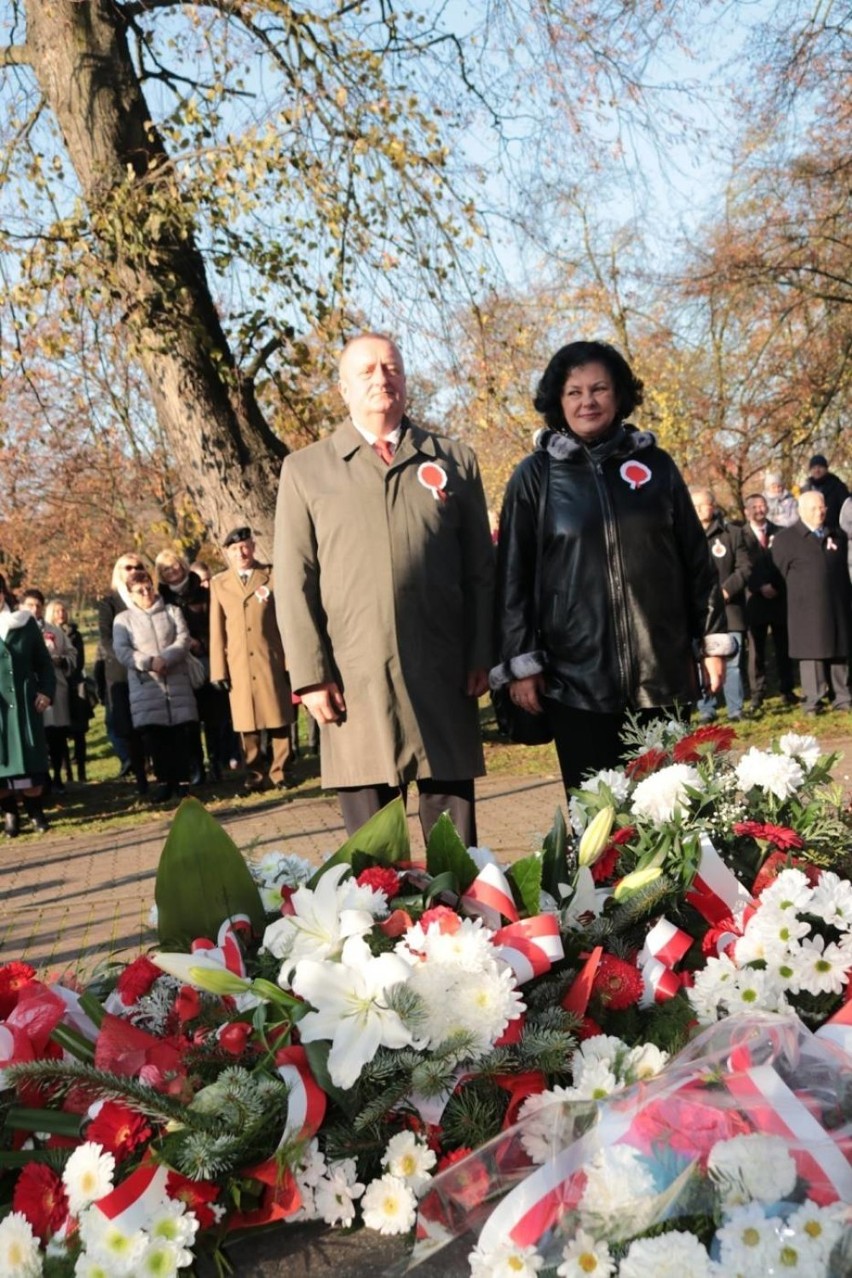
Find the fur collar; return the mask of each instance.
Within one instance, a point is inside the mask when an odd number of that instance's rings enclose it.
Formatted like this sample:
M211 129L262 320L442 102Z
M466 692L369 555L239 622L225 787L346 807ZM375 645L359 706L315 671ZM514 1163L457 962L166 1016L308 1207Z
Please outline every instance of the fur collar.
M0 612L0 637L4 642L10 630L21 628L30 620L34 620L32 615L26 608L12 611L5 603Z
M573 461L588 455L597 455L596 449L601 448L604 457L612 456L625 457L644 450L656 444L656 439L652 431L640 431L629 424L622 424L611 438L598 445L588 447L572 434L555 431L547 427L541 429L534 435L534 450L545 451L556 461Z

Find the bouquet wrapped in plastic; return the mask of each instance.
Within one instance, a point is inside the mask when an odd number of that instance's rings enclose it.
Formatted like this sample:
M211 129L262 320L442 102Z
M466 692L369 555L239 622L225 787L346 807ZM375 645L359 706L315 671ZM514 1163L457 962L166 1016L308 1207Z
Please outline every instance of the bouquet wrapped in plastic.
M413 1269L447 1246L456 1266L467 1252L473 1278L556 1273L560 1278L649 1276L766 1278L777 1274L840 1278L852 1270L852 1059L824 1036L810 1033L795 1016L760 1013L735 1015L701 1033L656 1076L600 1101L565 1099L558 1089L529 1099L517 1124L436 1178L420 1204ZM599 1035L585 1067L593 1069L606 1062L608 1037Z

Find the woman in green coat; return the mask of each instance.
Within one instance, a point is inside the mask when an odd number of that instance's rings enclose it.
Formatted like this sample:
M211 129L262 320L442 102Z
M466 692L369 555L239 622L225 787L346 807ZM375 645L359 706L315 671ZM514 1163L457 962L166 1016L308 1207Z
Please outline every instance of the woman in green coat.
M19 831L17 795L21 795L35 832L42 833L48 828L40 798L49 765L43 717L54 696L56 681L52 660L37 624L29 610L18 610L4 578L0 573L0 809L4 814L4 828L6 836L15 837Z

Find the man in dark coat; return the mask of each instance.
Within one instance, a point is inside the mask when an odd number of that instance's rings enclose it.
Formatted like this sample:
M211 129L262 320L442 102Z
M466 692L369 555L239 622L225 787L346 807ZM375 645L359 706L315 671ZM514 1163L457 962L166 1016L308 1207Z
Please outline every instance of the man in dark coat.
M690 490L694 506L707 538L710 552L717 570L724 600L729 634L737 641L737 653L727 661L724 693L729 721L739 721L742 716L744 697L742 667L746 625L746 587L750 578L752 566L741 526L726 523L719 512L711 490L695 488ZM716 718L717 701L713 695L701 699L698 705L699 717L706 722Z
M770 548L780 528L769 520L767 502L761 494L746 497L745 506L747 521L743 528L743 538L752 563L752 570L747 589L746 614L748 629L748 670L752 710L758 710L766 697L766 653L768 635L771 629L781 697L786 705L798 705L798 699L794 691L794 667L789 655L786 599L784 581L773 561Z
M850 495L847 487L840 478L829 470L826 457L820 453L810 458L808 478L802 486L802 492L816 491L822 495L825 501L827 510L825 522L825 527L831 531L839 525L840 510L846 498Z
M799 498L800 522L776 533L770 554L786 583L790 655L799 659L806 713L818 714L828 694L833 692L835 709L850 709L852 701L848 670L850 627L850 584L847 569L847 540L842 531L826 528L826 503L821 493L810 490Z

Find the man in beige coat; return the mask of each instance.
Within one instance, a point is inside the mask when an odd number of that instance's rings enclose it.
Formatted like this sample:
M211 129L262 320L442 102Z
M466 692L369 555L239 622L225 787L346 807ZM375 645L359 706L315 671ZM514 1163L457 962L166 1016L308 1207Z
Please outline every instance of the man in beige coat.
M493 554L486 505L475 454L463 444L418 428L405 417L405 376L401 353L382 335L366 334L347 344L340 361L340 390L351 417L330 436L288 457L283 465L277 508L274 557L277 610L294 688L320 726L323 785L338 789L345 823L350 833L415 780L420 792L420 819L427 835L441 811L448 810L465 842L475 843L474 778L484 771L476 700L484 692L491 653Z
M231 529L223 542L230 567L212 578L210 586L210 680L229 689L233 728L241 734L250 789L259 789L271 784L284 789L291 783L289 772L291 753L289 728L294 716L290 683L276 619L272 588L272 566L256 561L254 541L249 527ZM267 778L261 756L261 730L265 730L271 746L272 759Z

